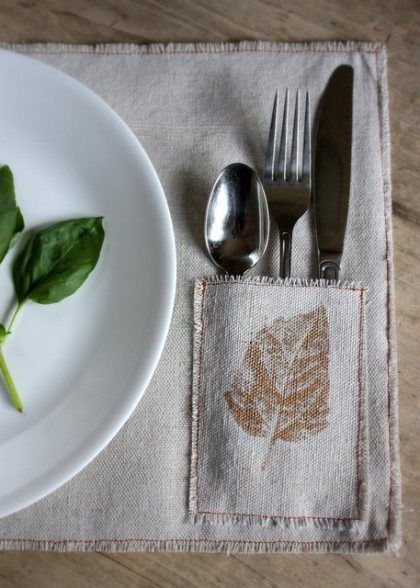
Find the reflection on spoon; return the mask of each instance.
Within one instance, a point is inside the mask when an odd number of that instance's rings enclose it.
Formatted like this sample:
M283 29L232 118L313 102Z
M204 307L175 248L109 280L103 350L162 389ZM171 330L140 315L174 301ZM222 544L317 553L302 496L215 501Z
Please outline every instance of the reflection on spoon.
M243 274L257 264L264 254L268 243L269 231L269 215L266 197L263 187L255 171L250 167L242 163L233 163L224 168L217 179L210 195L206 211L205 228L205 241L210 256L214 263L228 274L237 275Z

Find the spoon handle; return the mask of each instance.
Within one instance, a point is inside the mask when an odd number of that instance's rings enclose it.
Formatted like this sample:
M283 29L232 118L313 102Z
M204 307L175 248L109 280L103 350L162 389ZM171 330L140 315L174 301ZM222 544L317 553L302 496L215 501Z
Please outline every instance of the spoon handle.
M288 232L282 231L280 233L280 278L286 278L290 277L291 257L292 234Z

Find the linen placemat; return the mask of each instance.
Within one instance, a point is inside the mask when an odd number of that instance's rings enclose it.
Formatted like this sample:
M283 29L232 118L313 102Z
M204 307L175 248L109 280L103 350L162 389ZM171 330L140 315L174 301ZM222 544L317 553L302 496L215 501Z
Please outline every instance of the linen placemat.
M385 47L377 43L326 43L286 44L245 42L236 44L102 45L8 45L3 47L29 55L61 69L88 86L110 104L138 136L156 168L167 197L174 226L177 249L177 293L172 322L166 345L152 382L129 421L104 451L75 478L36 504L0 520L0 548L9 549L127 551L131 550L249 552L398 552L401 540L395 331L391 215L390 158ZM216 273L203 248L203 217L209 190L220 169L232 161L242 161L262 170L274 90L308 88L315 107L333 69L346 62L355 69L352 188L342 274L343 280L360 282L367 291L365 314L367 345L367 398L370 499L365 518L356 525L248 525L229 519L220 521L194 516L190 493L193 417L193 380L194 283L197 278ZM316 276L316 257L311 216L303 217L294 232L293 275L306 280ZM278 236L273 226L269 250L257 274L278 276Z

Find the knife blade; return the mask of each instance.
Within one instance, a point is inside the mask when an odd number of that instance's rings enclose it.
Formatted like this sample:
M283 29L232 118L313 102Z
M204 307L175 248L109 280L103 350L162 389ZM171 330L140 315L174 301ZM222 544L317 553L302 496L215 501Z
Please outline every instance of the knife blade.
M353 67L346 65L341 65L332 73L320 102L317 130L315 144L313 190L316 232L319 262L319 278L338 280L345 237L350 192L352 137L353 101Z

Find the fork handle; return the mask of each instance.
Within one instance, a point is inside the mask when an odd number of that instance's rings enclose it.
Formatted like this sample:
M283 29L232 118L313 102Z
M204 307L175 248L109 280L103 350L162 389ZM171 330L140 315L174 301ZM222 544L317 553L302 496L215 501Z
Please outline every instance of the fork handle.
M290 277L291 259L292 234L284 231L280 231L280 278L286 278Z

